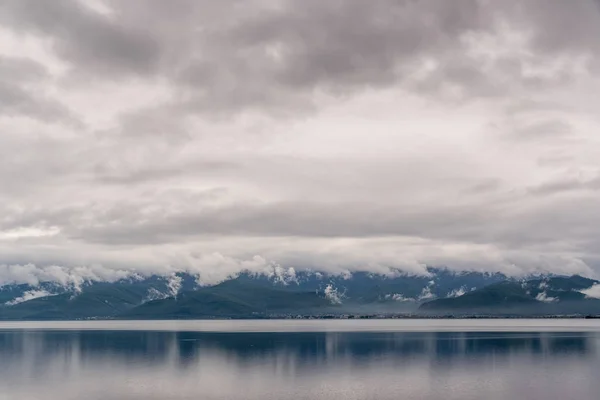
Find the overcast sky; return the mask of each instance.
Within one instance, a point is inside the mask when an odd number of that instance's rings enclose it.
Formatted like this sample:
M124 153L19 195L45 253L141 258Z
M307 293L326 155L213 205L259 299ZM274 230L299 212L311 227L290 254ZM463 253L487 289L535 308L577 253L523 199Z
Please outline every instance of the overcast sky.
M276 265L301 269L384 271L390 267L418 273L426 265L518 273L540 271L594 274L600 267L600 3L595 0L301 0L80 0L1 0L0 13L0 279L49 266L65 271L134 270L141 272L188 270L201 273L206 280L216 280L244 268L261 269Z

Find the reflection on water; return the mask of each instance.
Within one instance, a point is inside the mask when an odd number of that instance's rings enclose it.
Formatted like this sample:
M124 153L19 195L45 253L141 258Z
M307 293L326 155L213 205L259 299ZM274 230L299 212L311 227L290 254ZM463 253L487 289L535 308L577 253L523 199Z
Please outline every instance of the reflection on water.
M462 399L534 399L597 398L600 385L596 376L600 363L597 333L240 333L93 331L0 331L0 399L152 399Z

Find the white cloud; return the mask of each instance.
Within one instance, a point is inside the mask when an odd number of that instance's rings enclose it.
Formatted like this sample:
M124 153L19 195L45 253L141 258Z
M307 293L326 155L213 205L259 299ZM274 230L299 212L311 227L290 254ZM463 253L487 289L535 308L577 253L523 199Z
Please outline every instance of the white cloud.
M183 279L179 276L175 274L173 274L168 278L168 282L167 285L169 290L168 295L172 297L173 297L177 296L181 289Z
M420 294L417 298L417 300L421 301L428 300L432 299L436 297L432 290L431 290L435 283L434 281L430 281L427 286L423 288L422 292Z
M329 300L331 304L336 305L342 304L343 302L344 294L339 292L337 288L335 288L332 284L328 284L325 288L324 291L325 297Z
M54 265L46 266L37 266L33 264L19 265L17 264L9 265L4 264L0 266L0 286L8 284L28 284L32 286L36 286L40 283L45 282L52 282L77 290L86 282L113 282L122 279L135 277L135 273L131 271L117 270L103 267L98 265L92 266L66 267Z
M457 289L455 289L449 292L446 297L459 297L467 293L467 289L464 286Z
M391 300L401 302L413 302L416 300L414 299L405 297L404 295L395 293L397 294L389 294L385 295L385 299L387 300Z
M547 303L558 301L558 298L548 296L546 292L544 291L545 292L541 292L536 296L536 300L542 302L549 302Z
M579 291L585 295L589 298L600 299L600 284L595 284L589 288L584 290Z
M165 299L169 297L169 293L164 293L154 288L150 288L146 296L143 301L143 302L147 302L149 301Z
M6 305L10 306L25 302L31 300L38 298L57 295L45 290L31 290L30 291L26 291L23 295L5 303Z

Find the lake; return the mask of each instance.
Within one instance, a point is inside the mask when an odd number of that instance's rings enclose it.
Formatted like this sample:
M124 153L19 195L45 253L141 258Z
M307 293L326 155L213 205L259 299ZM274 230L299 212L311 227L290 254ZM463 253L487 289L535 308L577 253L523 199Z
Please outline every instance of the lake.
M58 399L123 400L210 399L416 399L422 400L455 399L596 399L600 390L600 320L343 320L283 321L261 321L152 321L28 322L0 323L0 400Z

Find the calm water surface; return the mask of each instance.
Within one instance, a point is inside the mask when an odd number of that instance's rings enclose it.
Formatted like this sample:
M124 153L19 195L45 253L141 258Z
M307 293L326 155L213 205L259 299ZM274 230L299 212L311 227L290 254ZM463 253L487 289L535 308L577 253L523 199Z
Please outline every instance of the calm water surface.
M61 399L151 400L166 399L462 399L597 399L600 395L600 324L595 321L508 321L304 321L192 322L0 323L0 399Z

